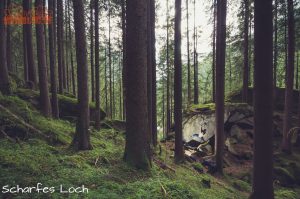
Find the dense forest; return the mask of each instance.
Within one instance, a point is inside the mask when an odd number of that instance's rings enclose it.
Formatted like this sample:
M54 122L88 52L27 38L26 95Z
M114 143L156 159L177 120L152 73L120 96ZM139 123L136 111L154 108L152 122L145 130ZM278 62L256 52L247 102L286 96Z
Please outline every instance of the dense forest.
M294 0L128 0L0 0L0 185L2 198L206 198L300 199L300 191L300 0Z

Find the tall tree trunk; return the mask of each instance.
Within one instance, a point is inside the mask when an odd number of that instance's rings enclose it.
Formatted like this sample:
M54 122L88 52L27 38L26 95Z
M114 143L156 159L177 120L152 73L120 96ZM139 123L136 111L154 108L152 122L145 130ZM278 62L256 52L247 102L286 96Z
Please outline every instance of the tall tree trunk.
M215 147L216 165L216 169L219 174L223 174L223 163L224 141L224 101L225 67L225 63L226 41L226 8L227 0L217 0L217 27L216 32L217 36L216 41L216 133L215 140L216 138Z
M35 63L33 55L33 50L32 31L32 26L31 24L27 24L23 26L25 26L26 36L25 40L26 42L27 52L28 70L28 78L31 83L33 88L35 88L37 84L36 66ZM28 13L31 9L31 1L29 0L23 0L23 7L24 11Z
M69 71L70 66L69 59L69 50L71 50L69 44L70 46L68 35L69 37L68 30L68 21L71 19L68 19L68 5L67 0L65 0L65 38L65 58L66 62L65 67L66 65L65 72L65 76L66 88L67 92L70 92L69 75Z
M278 57L278 46L277 48L278 42L278 11L278 0L275 0L274 20L274 61L273 66L274 64L273 78L274 90L274 92L277 86L277 73Z
M187 28L186 32L187 36L187 63L188 61L187 66L187 78L188 94L188 104L187 102L188 106L191 102L191 75L190 58L190 49L189 32L189 0L186 0L186 12L187 24Z
M300 88L298 88L298 100L299 98L298 107L298 126L300 126ZM299 129L296 141L295 146L300 147L300 131ZM297 59L297 65L296 63L297 70L299 67L299 52L297 52L297 56L296 61Z
M196 39L197 35L196 31L197 31L195 22L196 20L196 0L194 0L194 104L198 104L199 102L199 95L198 78L198 71L197 56L198 58L197 54L197 50Z
M125 86L126 70L126 10L125 3L126 5L126 0L122 0L121 2L122 10L122 39L123 57L122 61L123 63L122 73L123 87L123 118L121 119L125 120L126 112L125 108L126 94L125 95L126 90Z
M39 79L40 99L39 97L41 112L42 112L44 116L49 117L51 116L51 107L49 95L48 80L47 70L46 59L45 34L44 36L44 25L38 22L37 21L36 28L36 38L37 48L38 68ZM36 0L35 3L35 7L38 7L43 6L43 0Z
M95 6L95 47L95 83L96 89L95 93L96 105L95 124L96 129L99 130L100 130L100 81L99 77L100 71L99 67L100 69L99 47L100 49L99 40L99 4L98 0L94 0Z
M50 68L50 72L51 86L51 90L52 96L51 100L52 114L54 118L59 118L59 110L57 94L57 77L56 58L56 51L54 47L54 35L55 33L53 23L49 23L48 27L49 41L49 48ZM55 17L55 9L54 1L52 0L48 0L48 7L49 11L53 13L53 17Z
M273 144L273 123L272 119L273 109L273 74L272 39L273 32L272 27L272 0L254 0L254 22L255 26L254 31L254 136L254 152L253 169L252 196L249 198L258 199L264 198L266 199L270 199L274 198L273 189L273 150L272 152Z
M104 74L105 78L104 76L105 81L104 79L105 83L105 109L106 113L110 113L108 111L108 95L107 80L107 49L105 46L105 57L104 70Z
M69 41L70 53L71 69L71 77L72 89L72 93L75 97L76 95L76 91L75 76L73 56L73 43L71 27L71 11L70 4L72 0L68 0L68 14L69 22L68 20L69 37Z
M28 68L27 49L26 34L26 30L25 25L21 25L23 26L22 30L23 36L23 56L24 72L24 82L28 82L29 80L28 72Z
M126 2L126 43L127 41L126 50L126 65L131 66L126 69L126 140L126 144L124 158L126 162L135 167L140 169L149 170L151 158L150 155L150 144L147 139L145 128L148 126L147 111L147 30L147 11L147 0L131 0Z
M123 89L123 118L121 119L125 120L125 115L126 117L125 110L126 112L125 108L126 94L125 95L126 90L125 86L126 70L126 10L125 6L126 2L125 0L121 0L122 12L122 40L123 58L122 60L123 64L122 71Z
M11 93L9 81L7 64L6 59L6 36L4 20L5 12L5 1L0 1L0 90L2 93L3 94L9 94Z
M58 70L59 88L59 93L62 94L63 94L64 90L64 62L63 37L63 2L62 0L58 0L57 3L57 37L58 55Z
M68 0L68 4L69 8L68 10L68 14L69 22L68 20L69 37L70 53L71 70L71 77L72 89L72 93L75 97L76 95L76 84L74 63L73 56L73 40L72 36L71 21L71 9L70 5L72 0Z
M152 55L153 57L152 50L152 34L153 32L151 31L152 27L151 19L150 14L151 16L150 0L148 0L147 3L148 3L147 8L147 100L148 110L147 108L148 114L148 138L152 144L152 121L153 123L152 116L152 108L153 110L152 103L152 83L153 85L152 78L152 71L153 73L152 66L153 68L152 60L153 62Z
M291 153L291 138L289 135L289 130L290 130L292 126L291 122L292 118L293 104L293 89L294 73L294 69L295 47L295 30L294 11L293 0L287 0L288 5L288 64L286 70L286 79L285 100L285 106L284 121L283 132L282 149L284 152Z
M109 53L108 51L109 61L109 93L110 99L109 97L110 103L110 107L109 112L110 112L109 116L110 114L110 119L112 119L113 106L112 93L112 66L111 43L111 2L112 1L108 0L109 2L108 14L109 16L108 15L109 21L109 34L108 49Z
M151 47L152 67L152 142L153 146L156 146L157 144L157 110L156 105L157 107L157 101L156 99L157 95L156 86L156 59L155 44L156 40L155 35L155 0L150 0L150 14L151 40Z
M85 30L85 20L84 7L83 0L73 0L74 14L75 33L76 45L77 71L78 93L78 105L79 113L76 128L76 132L74 137L73 144L78 150L88 150L92 148L90 141L89 124L90 120L89 111L88 83L88 71L87 56L86 54L87 48Z
M90 48L90 54L91 72L91 88L92 100L94 103L95 99L95 76L94 69L95 69L94 62L94 37L93 16L93 8L94 6L92 1L91 0L90 11L90 41L91 39ZM96 33L96 28L95 31ZM95 49L96 51L96 46Z
M11 60L11 29L10 25L7 25L6 28L6 55L7 65L8 71L13 72L13 70ZM7 6L8 8L11 4L11 0L7 0Z
M169 44L169 4L168 2L170 1L167 0L167 39L166 54L167 74L166 91L166 96L167 100L166 105L166 131L167 137L170 131L171 125L171 121L170 98L170 65Z
M174 80L174 105L175 131L175 162L179 163L183 161L184 160L183 145L182 124L182 71L181 50L181 0L175 0L175 34L174 39L175 43L174 56L174 65L175 69Z
M217 16L216 7L217 5L216 1L218 0L213 0L213 37L212 35L213 39L212 46L213 44L213 50L212 55L213 53L212 64L212 97L212 101L215 102L215 95L216 93L215 88L216 84L215 86L216 81L215 77L216 59L216 14Z
M249 102L248 101L248 94L249 76L249 47L248 49L249 43L248 35L249 31L249 2L248 0L244 0L244 8L245 6L244 13L244 39L243 43L244 51L244 58L243 77L243 82L242 101L245 103Z

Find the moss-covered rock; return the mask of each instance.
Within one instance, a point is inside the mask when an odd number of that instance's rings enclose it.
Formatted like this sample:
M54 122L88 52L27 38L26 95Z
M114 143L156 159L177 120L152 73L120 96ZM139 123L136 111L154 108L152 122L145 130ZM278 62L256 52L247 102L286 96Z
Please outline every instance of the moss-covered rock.
M70 121L74 121L77 119L78 111L77 105L78 103L77 99L63 95L58 95L59 107L59 113L61 118L66 119ZM39 110L39 92L32 90L20 88L16 90L16 95L20 97L20 98L29 102L35 107ZM90 103L90 118L93 122L95 119L95 105L94 103ZM101 109L100 115L102 121L106 116L106 113Z

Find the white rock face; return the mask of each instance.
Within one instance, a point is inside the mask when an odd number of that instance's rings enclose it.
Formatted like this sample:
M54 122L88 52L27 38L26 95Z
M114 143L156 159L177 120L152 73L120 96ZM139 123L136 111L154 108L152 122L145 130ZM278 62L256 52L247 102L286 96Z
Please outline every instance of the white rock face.
M194 138L197 136L200 138L198 139L203 141L203 142L207 141L212 137L214 136L216 127L215 120L215 112L211 110L203 112L200 111L196 113L185 118L184 117L183 124L183 140L188 143L192 138L194 134ZM235 122L249 114L249 112L252 112L252 108L249 106L245 104L231 104L225 106L224 124L227 120L230 122Z

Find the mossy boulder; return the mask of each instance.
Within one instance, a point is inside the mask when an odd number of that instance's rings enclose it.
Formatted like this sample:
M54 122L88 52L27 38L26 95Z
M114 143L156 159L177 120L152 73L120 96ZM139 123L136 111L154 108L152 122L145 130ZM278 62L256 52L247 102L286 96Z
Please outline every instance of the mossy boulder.
M58 95L59 107L60 118L65 119L70 121L74 121L77 119L78 111L78 100L75 98L70 97L62 95ZM33 90L20 88L16 90L16 95L22 99L31 103L34 107L38 109L40 108L39 103L39 92ZM90 118L93 122L95 119L95 105L94 103L90 103ZM101 109L100 118L102 120L106 117L106 113Z

